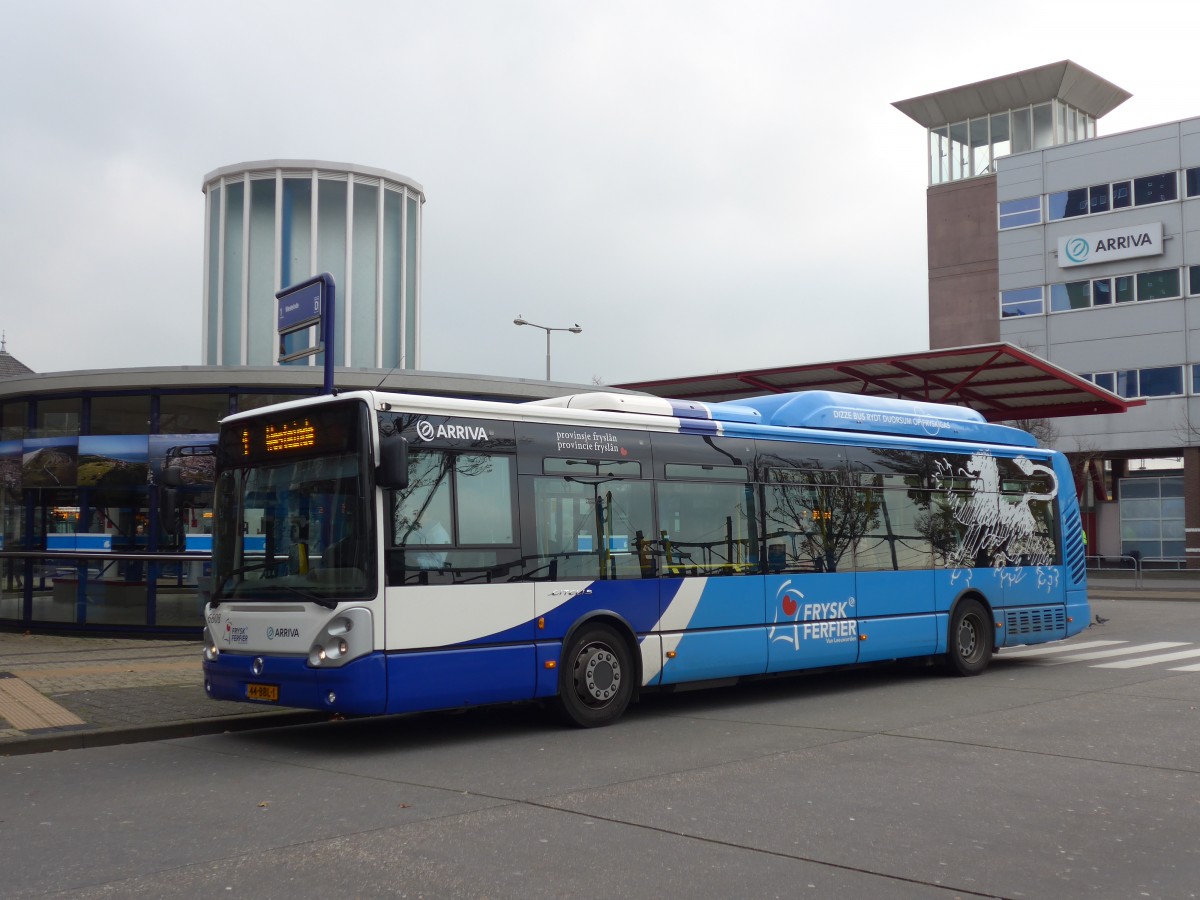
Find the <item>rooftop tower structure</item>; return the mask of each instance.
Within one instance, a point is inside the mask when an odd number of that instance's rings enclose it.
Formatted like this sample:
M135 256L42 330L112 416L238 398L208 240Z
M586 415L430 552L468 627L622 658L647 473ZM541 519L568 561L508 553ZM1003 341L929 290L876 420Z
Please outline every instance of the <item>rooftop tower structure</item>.
M203 360L206 365L272 365L279 355L274 292L325 271L333 275L337 291L334 361L337 366L412 369L420 367L420 261L423 188L412 179L386 170L335 162L278 159L242 163L217 169L205 176L202 187L206 202L205 229ZM322 364L322 355L301 360L299 364Z
M936 349L999 341L996 159L1007 155L1083 141L1097 136L1097 120L1128 99L1132 94L1068 60L896 102L892 105L927 129L927 211L930 347Z

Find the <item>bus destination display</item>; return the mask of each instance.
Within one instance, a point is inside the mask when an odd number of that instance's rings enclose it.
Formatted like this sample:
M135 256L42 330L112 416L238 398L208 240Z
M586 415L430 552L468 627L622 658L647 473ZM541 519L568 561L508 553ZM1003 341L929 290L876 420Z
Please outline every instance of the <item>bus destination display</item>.
M316 429L307 418L291 423L276 425L267 425L264 430L264 447L267 453L273 453L316 446ZM245 440L248 440L249 431L244 431Z
M357 446L356 438L365 408L360 401L321 407L302 415L293 414L290 418L267 417L237 423L222 433L221 445L226 454L227 464L238 464L235 460L265 462L272 459L317 454L347 452Z

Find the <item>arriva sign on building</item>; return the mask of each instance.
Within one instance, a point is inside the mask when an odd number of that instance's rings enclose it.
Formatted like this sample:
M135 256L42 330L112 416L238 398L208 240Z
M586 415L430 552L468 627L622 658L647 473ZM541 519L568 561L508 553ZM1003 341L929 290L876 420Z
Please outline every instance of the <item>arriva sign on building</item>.
M1113 230L1061 237L1058 241L1058 266L1062 268L1100 263L1137 257L1163 254L1162 222L1153 222Z

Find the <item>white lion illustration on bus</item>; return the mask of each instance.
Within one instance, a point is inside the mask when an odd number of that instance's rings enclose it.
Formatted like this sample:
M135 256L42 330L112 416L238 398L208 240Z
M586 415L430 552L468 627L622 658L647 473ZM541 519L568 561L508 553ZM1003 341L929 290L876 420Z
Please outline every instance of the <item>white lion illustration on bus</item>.
M990 453L982 450L974 452L964 466L957 469L946 459L935 463L935 487L944 495L947 513L960 525L958 542L947 555L947 562L957 578L970 582L974 569L988 564L1003 583L1018 583L1032 571L1037 573L1038 586L1048 591L1057 584L1058 572L1052 568L1056 555L1050 516L1051 503L1058 494L1057 479L1052 469L1019 455L1011 460L1021 475L1022 488L1018 493L1008 484L1002 484L999 460Z

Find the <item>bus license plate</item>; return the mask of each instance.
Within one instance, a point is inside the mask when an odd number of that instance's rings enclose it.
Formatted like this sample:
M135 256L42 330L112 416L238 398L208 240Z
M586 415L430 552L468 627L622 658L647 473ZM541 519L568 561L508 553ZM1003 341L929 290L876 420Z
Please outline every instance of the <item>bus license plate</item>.
M247 698L251 700L256 700L274 702L279 702L279 685L247 683Z

